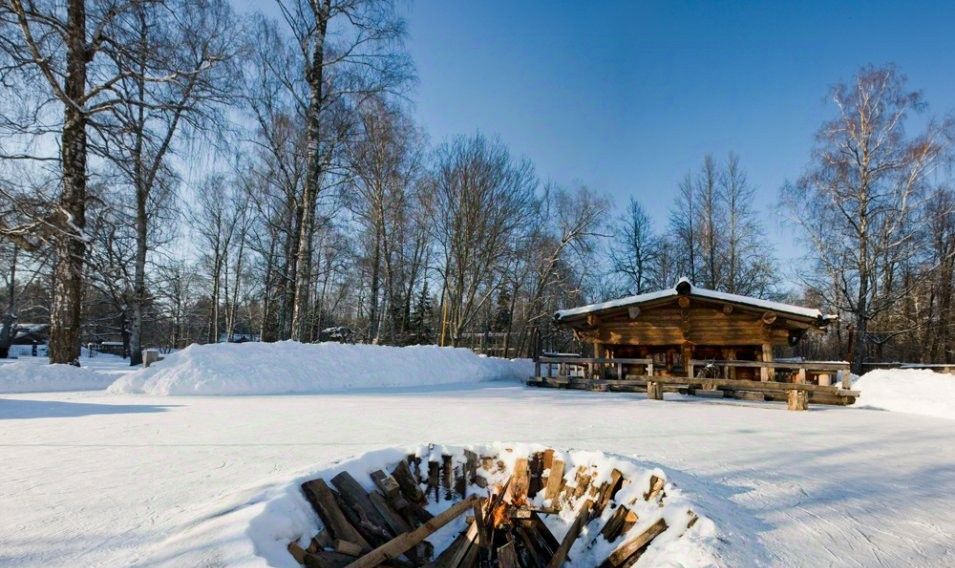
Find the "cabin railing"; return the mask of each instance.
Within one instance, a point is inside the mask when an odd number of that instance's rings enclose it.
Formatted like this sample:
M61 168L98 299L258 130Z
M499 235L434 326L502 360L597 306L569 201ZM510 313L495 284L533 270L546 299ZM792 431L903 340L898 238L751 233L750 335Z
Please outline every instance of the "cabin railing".
M708 369L717 369L723 378L727 379L731 378L732 369L741 368L755 368L760 370L760 381L765 382L781 382L806 383L810 375L816 378L820 385L828 386L836 382L841 373L841 386L845 389L851 389L850 363L844 362L798 361L750 361L728 360L709 360L691 359L687 368L687 377L694 377L705 376ZM776 370L795 371L787 380L779 380Z
M756 361L691 359L686 367L686 376L690 378L734 378L732 369L743 368L754 368L760 370L760 381L766 382L807 383L809 378L816 378L821 386L835 385L841 377L841 386L845 389L851 389L850 363L844 362L804 361ZM626 376L624 367L643 366L647 377L654 377L654 360L647 358L601 358L570 356L540 356L535 362L535 377L574 377L578 371L586 378L604 376L603 369L611 369L618 380L623 380ZM776 371L796 371L783 381Z
M613 370L618 379L622 380L624 376L624 366L645 366L647 376L654 376L654 363L652 359L646 358L594 358L566 356L540 356L535 361L535 376L553 378L556 365L557 377L568 377L572 375L572 371L577 370L585 371L587 377L593 377L596 372L602 375L602 370L609 368ZM541 373L546 366L546 375Z

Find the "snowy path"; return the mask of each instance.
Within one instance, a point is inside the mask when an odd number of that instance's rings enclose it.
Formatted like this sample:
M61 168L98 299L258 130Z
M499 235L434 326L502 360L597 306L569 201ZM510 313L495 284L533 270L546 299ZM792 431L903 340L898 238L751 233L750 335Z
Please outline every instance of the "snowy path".
M457 444L500 441L531 442L632 455L688 474L676 478L688 494L705 489L719 493L709 500L697 498L717 525L732 526L750 534L727 535L730 548L734 538L759 538L771 564L781 566L954 566L955 554L955 421L868 410L816 407L809 413L789 413L780 405L754 405L676 398L661 402L648 401L637 395L553 391L487 385L367 393L262 397L154 397L92 393L9 395L0 399L0 566L110 566L150 562L162 541L246 501L266 484L280 483L317 464L379 447L433 441ZM720 509L717 497L732 500L733 507Z

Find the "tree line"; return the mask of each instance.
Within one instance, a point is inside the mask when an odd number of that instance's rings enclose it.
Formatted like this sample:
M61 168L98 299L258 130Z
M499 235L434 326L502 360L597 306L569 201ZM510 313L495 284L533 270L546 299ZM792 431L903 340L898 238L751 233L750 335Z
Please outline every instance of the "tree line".
M952 139L950 120L926 118L924 102L894 67L864 68L852 82L833 88L834 116L821 127L804 176L784 186L774 218L784 218L808 254L797 271L781 265L766 242L766 213L753 205L756 192L738 155L708 156L673 189L669 217L654 219L637 199L616 206L597 190L551 183L495 135L463 134L433 145L411 114L414 68L404 46L406 30L399 4L385 0L277 0L279 18L234 13L226 0L6 1L0 3L0 262L4 270L0 356L21 323L49 322L51 361L77 363L82 341L119 340L135 365L144 346L180 348L193 342L299 340L466 346L508 357L581 348L550 317L560 307L663 289L684 275L700 286L745 295L803 302L844 316L835 332L799 348L808 356L949 361L955 222L946 168Z

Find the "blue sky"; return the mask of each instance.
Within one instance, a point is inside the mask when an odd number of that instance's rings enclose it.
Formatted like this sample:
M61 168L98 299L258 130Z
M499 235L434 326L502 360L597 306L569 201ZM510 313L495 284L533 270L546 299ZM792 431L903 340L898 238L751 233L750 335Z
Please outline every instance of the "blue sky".
M738 153L759 193L757 207L767 214L767 230L783 261L799 256L788 227L775 221L771 211L784 180L797 178L808 161L814 131L833 110L826 97L830 84L849 79L862 64L894 62L910 77L910 85L923 90L935 113L955 110L955 3L697 2L521 2L420 0L409 6L409 48L419 71L416 112L435 142L477 130L498 135L516 151L533 160L541 177L563 183L583 182L622 203L633 194L654 214L661 228L681 177L708 154Z
M943 114L955 109L955 2L784 2L609 2L420 0L403 4L409 27L408 48L416 63L419 81L414 94L416 116L436 144L462 133L482 132L500 136L516 153L532 160L542 178L564 184L585 183L622 205L631 194L645 204L662 229L679 180L710 152L720 157L737 152L758 191L757 208L766 215L768 235L784 265L800 255L789 226L776 221L772 210L782 183L799 175L808 161L814 131L834 111L826 96L832 83L848 80L863 64L895 63L910 79L910 85L923 91L934 112Z

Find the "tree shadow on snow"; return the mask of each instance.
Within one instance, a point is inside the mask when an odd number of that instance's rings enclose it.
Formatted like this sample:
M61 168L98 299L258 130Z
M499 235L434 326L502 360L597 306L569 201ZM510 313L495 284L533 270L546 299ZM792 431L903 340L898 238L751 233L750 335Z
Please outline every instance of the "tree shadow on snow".
M38 400L8 399L0 398L0 420L42 418L68 418L95 415L122 414L132 414L162 412L180 405L159 405L145 404L137 405L88 403Z

